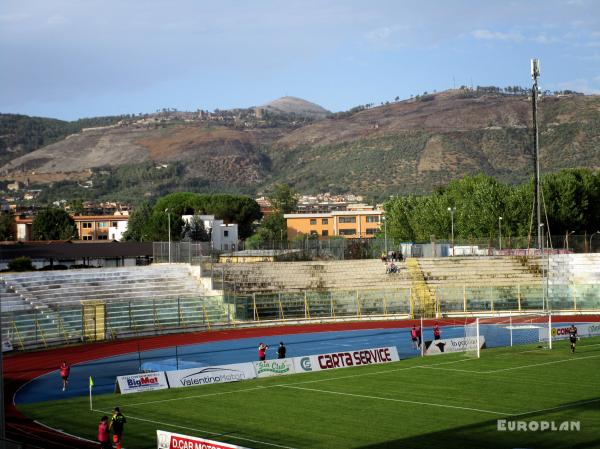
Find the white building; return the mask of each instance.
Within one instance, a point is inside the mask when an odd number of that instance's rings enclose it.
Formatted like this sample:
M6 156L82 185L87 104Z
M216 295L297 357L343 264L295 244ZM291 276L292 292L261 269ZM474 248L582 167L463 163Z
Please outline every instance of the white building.
M203 223L205 229L209 234L211 238L211 245L213 249L228 251L233 251L237 249L238 239L238 224L225 224L223 220L215 219L214 215L199 215L198 217ZM190 224L194 216L192 215L183 215L182 218L186 223Z

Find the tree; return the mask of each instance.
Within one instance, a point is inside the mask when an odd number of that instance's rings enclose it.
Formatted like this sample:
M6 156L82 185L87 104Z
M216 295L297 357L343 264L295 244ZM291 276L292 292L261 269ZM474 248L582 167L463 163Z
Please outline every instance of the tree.
M252 223L262 217L259 206L254 199L243 195L215 194L199 194L188 192L177 192L163 197L158 200L153 210L157 212L169 209L173 215L178 215L209 214L228 223L237 223L240 238L246 238L252 234Z
M184 224L182 232L184 239L193 241L210 242L210 236L206 229L205 229L203 220L201 219L199 215L194 215L189 222L187 222Z
M294 212L297 207L299 195L293 188L286 184L282 183L278 183L273 185L269 191L268 191L266 196L275 212L279 212L284 214Z
M84 207L83 202L81 199L75 199L70 203L69 208L70 212L75 215L82 215L84 211Z
M170 212L154 210L150 216L147 223L144 227L144 232L150 241L169 241L169 237L171 241L177 241L181 240L184 223L181 216ZM170 228L170 238L168 231Z
M33 240L66 240L78 238L78 232L74 221L67 212L61 209L49 208L37 214L32 223L32 236Z
M13 240L14 238L13 230L14 228L14 217L10 214L2 214L0 217L0 240L4 241Z
M145 230L145 227L149 221L152 210L148 203L143 203L133 211L129 218L126 232L123 235L123 240L128 241L150 241Z

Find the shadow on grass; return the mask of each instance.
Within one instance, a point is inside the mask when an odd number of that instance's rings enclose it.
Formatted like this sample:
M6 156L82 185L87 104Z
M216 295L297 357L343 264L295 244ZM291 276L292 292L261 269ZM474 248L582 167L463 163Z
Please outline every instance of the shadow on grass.
M572 429L560 431L504 431L498 430L498 423L496 419L470 425L367 446L362 446L361 449L407 448L424 449L428 448L451 449L512 449L519 448L542 449L600 449L600 397L595 397L587 400L563 404L552 410L509 416L502 418L508 421L540 422L541 421L554 422L557 427L564 422L580 422L580 430ZM428 419L435 420L438 415L430 415ZM402 422L398 422L399 426L403 426Z

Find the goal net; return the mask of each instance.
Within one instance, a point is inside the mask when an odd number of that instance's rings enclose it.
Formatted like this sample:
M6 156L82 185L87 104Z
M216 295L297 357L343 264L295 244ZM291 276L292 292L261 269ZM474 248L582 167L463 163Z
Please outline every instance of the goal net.
M421 324L420 328L423 329L423 345L420 347L422 355L434 355L446 353L465 353L471 349L475 350L477 346L478 342L475 334L469 329L475 321L473 318L446 318L421 320ZM483 343L483 336L478 343Z
M479 342L468 347L467 353L472 356L479 357L481 348L505 347L528 344L537 344L540 348L552 349L552 314L544 314L514 314L485 318L476 318L470 323L465 326L465 338Z

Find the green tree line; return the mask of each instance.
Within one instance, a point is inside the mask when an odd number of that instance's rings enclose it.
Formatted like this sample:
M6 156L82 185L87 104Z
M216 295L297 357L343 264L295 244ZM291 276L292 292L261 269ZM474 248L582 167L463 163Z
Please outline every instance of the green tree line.
M154 207L144 204L135 209L130 217L124 240L147 241L169 240L168 229L171 229L171 240L180 240L184 233L184 223L180 216L184 215L214 215L216 219L220 219L230 223L237 223L239 236L242 240L248 237L253 233L253 222L262 217L259 206L254 199L241 195L217 194L201 194L189 192L177 192L165 196L159 199Z
M533 207L534 186L532 181L526 184L513 186L504 184L487 175L476 175L453 181L429 195L421 196L414 195L394 197L385 203L388 235L404 241L429 241L432 236L442 239L450 238L452 215L454 222L454 235L456 239L483 238L498 238L500 220L503 236L523 237L536 234ZM552 235L560 235L573 231L578 234L596 232L600 227L600 173L585 169L567 169L541 178L542 205L542 219Z

